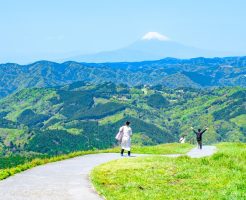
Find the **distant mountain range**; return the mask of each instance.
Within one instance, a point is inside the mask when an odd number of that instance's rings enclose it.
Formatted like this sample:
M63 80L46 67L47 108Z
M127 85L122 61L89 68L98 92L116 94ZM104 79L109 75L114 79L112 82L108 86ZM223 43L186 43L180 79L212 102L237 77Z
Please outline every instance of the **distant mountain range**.
M98 63L103 62L129 62L140 61L153 60L157 60L168 57L180 58L185 59L183 58L208 57L222 57L234 54L230 52L223 52L208 50L201 49L181 44L177 42L168 39L167 37L156 32L149 32L140 39L130 45L126 47L111 51L106 51L93 54L84 55L80 55L68 58L65 60L71 60L79 62L94 62Z
M171 57L171 58L186 59L201 57L211 58L216 57L220 57L245 56L246 54L242 52L231 51L222 51L205 49L188 45L169 39L168 37L157 32L147 32L143 37L138 39L134 42L123 47L110 50L95 51L88 54L82 53L78 50L69 52L52 52L34 53L30 53L27 55L22 54L14 55L9 55L9 57L0 57L0 62L10 62L24 64L29 64L41 60L49 60L55 62L61 63L69 61L82 62L92 63L119 62L137 62L154 60L158 60Z
M228 86L246 86L246 57L227 57L223 58L205 58L183 59L168 58L155 61L134 62L114 63L90 63L66 62L61 64L47 61L41 61L26 65L20 65L12 63L0 64L0 98L24 88L39 87L52 87L71 83L77 81L81 81L93 83L112 82L118 84L123 83L130 86L143 85L161 85L172 88L183 87L205 87Z

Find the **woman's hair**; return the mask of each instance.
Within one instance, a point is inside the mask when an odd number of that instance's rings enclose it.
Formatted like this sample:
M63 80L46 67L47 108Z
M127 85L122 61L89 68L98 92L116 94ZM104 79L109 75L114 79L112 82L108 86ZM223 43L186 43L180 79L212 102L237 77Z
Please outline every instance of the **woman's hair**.
M198 129L198 132L202 131L200 130L202 129Z
M126 121L126 125L129 125L131 123L128 121Z

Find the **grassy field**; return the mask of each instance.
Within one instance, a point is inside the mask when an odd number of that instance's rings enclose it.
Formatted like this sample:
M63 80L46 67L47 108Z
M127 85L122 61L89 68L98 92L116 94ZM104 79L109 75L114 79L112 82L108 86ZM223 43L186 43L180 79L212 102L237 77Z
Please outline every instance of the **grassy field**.
M2 162L0 165L0 180L4 179L10 176L25 170L32 168L36 166L67 159L75 157L89 154L102 153L119 153L121 148L117 147L115 148L114 148L103 150L80 151L68 154L61 155L52 157L41 158L29 157L31 158L18 156L10 157L2 158L2 160L0 156L0 161ZM177 143L172 143L168 144L164 144L155 146L134 146L133 148L133 152L136 153L162 154L170 154L185 153L190 150L193 146L189 144L185 144L181 145ZM18 157L18 161L17 161L16 157ZM18 164L19 161L22 164Z
M246 200L246 144L240 143L222 143L217 145L219 151L211 157L196 159L192 159L186 156L175 158L162 157L157 155L155 156L132 158L126 158L110 162L97 167L92 171L91 178L95 187L99 193L106 197L107 200L119 200L128 199L147 200L151 199L154 200L189 200L217 199L226 200Z
M190 144L168 143L167 144L163 144L152 146L135 146L133 145L131 150L133 153L148 154L183 154L187 152L193 148L194 146ZM115 148L106 150L103 150L103 152L116 152L116 153L120 152L120 148L118 147Z

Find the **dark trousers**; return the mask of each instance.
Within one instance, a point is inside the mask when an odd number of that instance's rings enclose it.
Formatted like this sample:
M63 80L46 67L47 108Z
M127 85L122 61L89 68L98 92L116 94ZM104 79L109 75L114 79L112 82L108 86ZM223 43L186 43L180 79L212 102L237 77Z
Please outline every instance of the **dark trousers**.
M121 154L123 157L124 150L125 149L121 149ZM130 156L131 152L129 150L128 152L128 156Z
M199 150L200 149L202 149L202 140L197 140Z

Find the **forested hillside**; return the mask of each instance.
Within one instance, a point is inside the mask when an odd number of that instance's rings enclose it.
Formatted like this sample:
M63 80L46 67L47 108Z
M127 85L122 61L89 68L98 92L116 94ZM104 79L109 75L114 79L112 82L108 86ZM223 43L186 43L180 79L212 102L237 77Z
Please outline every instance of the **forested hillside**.
M128 84L130 86L145 85L154 85L161 84L161 85L173 88L182 87L190 87L197 88L202 87L225 86L246 86L246 57L228 57L226 58L205 58L183 59L168 58L156 61L133 62L125 63L88 63L66 62L61 64L47 61L40 61L29 65L7 64L0 64L0 98L19 90L26 88L37 87L52 87L66 84L70 84L76 81L83 81L97 84L102 82L109 81L119 84L120 83Z
M2 155L8 155L12 153L27 153L34 156L53 155L67 153L74 151L98 148L105 148L114 146L116 142L114 138L120 126L127 120L131 121L134 134L132 142L136 144L150 145L169 142L176 142L181 135L187 135L187 140L192 142L194 135L189 127L202 128L209 127L209 131L204 134L204 143L211 143L219 141L246 141L246 105L245 101L246 97L246 89L238 87L210 89L196 89L182 88L172 89L164 87L160 85L154 86L145 86L129 87L123 84L117 85L110 82L95 85L82 82L76 82L72 84L53 88L40 88L24 89L1 100L0 105L0 151Z

